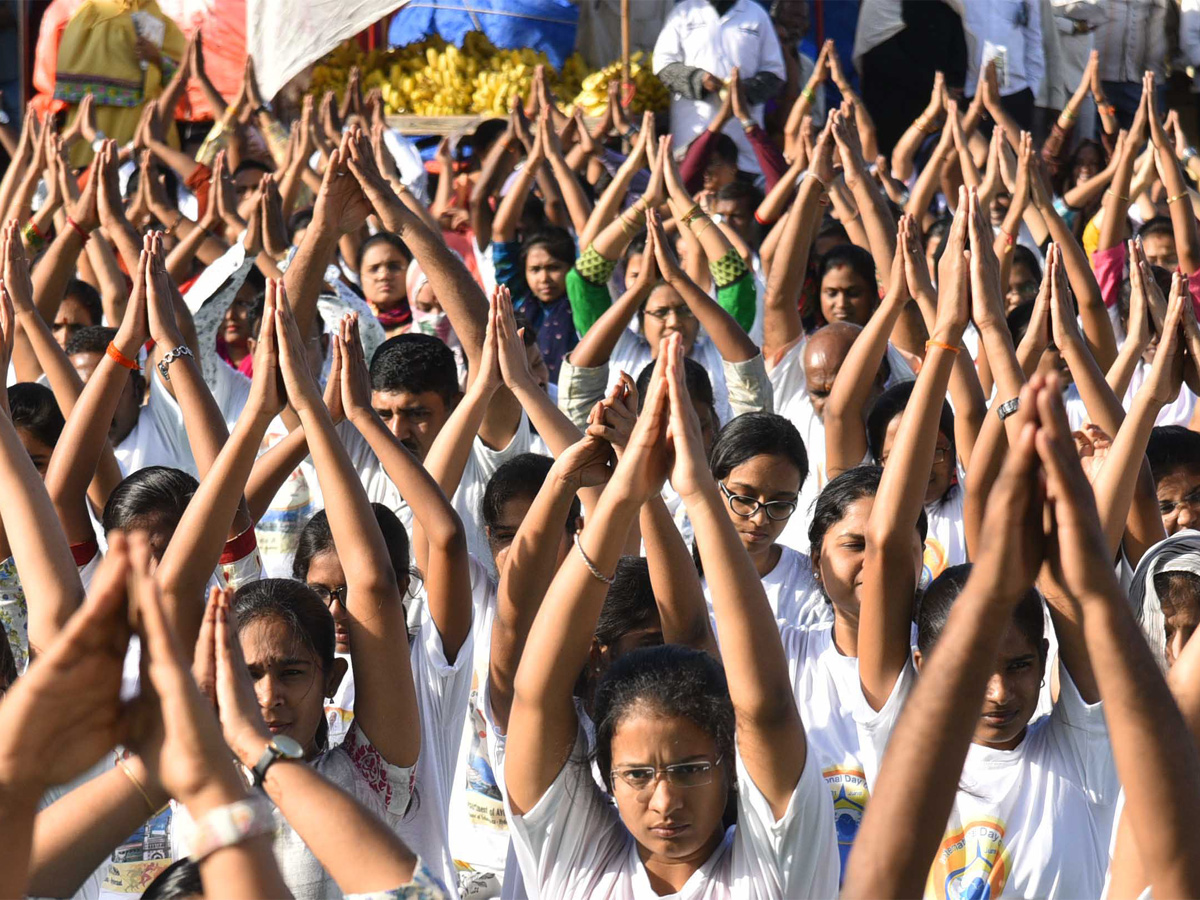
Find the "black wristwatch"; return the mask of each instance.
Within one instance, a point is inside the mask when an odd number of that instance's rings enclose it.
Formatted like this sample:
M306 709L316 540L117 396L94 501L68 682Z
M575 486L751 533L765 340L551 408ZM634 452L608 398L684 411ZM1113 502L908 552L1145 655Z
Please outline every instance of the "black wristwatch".
M303 760L304 752L302 746L295 740L284 735L277 735L268 743L258 761L252 769L253 783L254 787L261 787L268 769L276 762L281 759L288 760Z

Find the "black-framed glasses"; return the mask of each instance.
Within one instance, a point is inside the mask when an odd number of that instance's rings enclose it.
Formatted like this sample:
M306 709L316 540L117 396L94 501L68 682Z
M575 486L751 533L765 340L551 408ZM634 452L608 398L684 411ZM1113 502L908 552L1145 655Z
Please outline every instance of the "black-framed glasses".
M660 768L652 766L626 766L612 769L611 774L639 793L650 791L661 777L674 786L683 787L695 787L712 783L714 770L722 763L723 757L718 757L716 761L704 760L670 765Z
M332 607L333 603L336 601L345 607L346 603L346 597L348 588L344 585L336 588L331 588L325 585L317 584L309 584L309 586L321 599L327 607Z
M719 483L719 487L724 495L731 510L737 515L744 518L749 518L755 515L760 508L765 510L768 518L775 521L786 520L794 513L797 507L797 501L778 500L763 502L755 498L743 495L733 494L724 483Z

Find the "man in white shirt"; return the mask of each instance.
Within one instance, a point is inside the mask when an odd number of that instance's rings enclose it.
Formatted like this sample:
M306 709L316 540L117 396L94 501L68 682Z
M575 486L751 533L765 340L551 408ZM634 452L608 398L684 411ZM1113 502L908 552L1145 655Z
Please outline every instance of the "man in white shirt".
M739 68L746 100L751 104L750 115L756 124L763 125L763 102L779 92L786 74L781 48L773 25L765 9L752 0L682 0L668 18L654 48L654 72L673 93L670 116L676 149L681 150L709 124L721 103L719 92L735 67ZM738 169L757 172L758 163L744 132L744 123L729 122L724 130L739 147Z
M1122 128L1130 128L1142 94L1142 75L1147 68L1155 73L1158 84L1162 85L1167 48L1166 28L1167 0L1106 0L1107 21L1095 32L1095 47L1100 53L1100 76L1106 97L1116 109L1116 115Z
M964 0L963 24L969 36L966 96L974 96L982 67L995 60L1002 106L1023 129L1032 130L1034 95L1040 88L1045 68L1040 0Z

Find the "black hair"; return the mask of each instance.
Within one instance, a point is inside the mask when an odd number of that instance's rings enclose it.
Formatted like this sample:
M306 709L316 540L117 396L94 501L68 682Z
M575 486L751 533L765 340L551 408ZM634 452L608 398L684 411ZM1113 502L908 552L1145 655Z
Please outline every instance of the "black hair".
M336 658L336 640L334 620L330 610L312 588L300 581L280 578L266 578L246 584L237 590L233 601L239 635L247 626L256 621L275 618L283 622L295 641L316 658L323 676L330 671ZM323 749L328 742L328 721L322 716L317 730L316 745Z
M940 261L948 243L948 236L953 220L951 215L945 214L934 221L926 231L924 248L928 251L929 241L936 241L932 262L935 268Z
M848 267L859 277L867 283L869 290L875 291L877 285L875 264L870 252L853 244L842 244L832 248L822 259L818 271L817 280L819 284L830 270L840 267Z
M554 461L550 457L533 453L522 453L501 464L491 476L484 491L480 506L480 517L485 526L492 528L497 526L504 506L511 500L519 498L533 499L542 487ZM574 534L581 509L580 501L577 496L572 502L565 527L568 534Z
M370 363L371 388L376 391L421 393L427 391L435 393L448 405L454 403L460 392L457 367L453 353L443 341L431 335L411 332L392 337L379 346Z
M1167 425L1152 428L1146 451L1146 455L1153 477L1158 480L1182 468L1193 467L1200 469L1200 434L1180 425Z
M143 900L183 900L187 898L204 897L205 895L198 865L189 857L183 857L162 870L145 889L141 896Z
M712 140L710 146L710 158L723 162L737 169L739 156L739 152L736 142L728 135L720 131Z
M752 213L763 201L763 193L749 183L741 181L733 181L716 191L715 200L720 201L745 202L749 204Z
M493 143L506 131L506 121L500 117L493 119L486 119L480 123L469 139L472 151L472 157L482 166L484 156Z
M883 471L881 466L861 465L841 473L829 481L821 491L815 502L808 532L812 552L819 552L826 532L844 517L851 505L861 499L876 496ZM922 508L917 521L917 530L922 541L926 539L928 526L926 514Z
M540 246L552 257L570 267L574 266L577 256L577 251L575 241L571 234L564 229L553 226L545 226L529 234L522 240L520 252L522 268L530 251L534 248Z
M712 385L708 373L701 364L686 355L683 359L684 365L684 379L687 390L692 400L712 407L715 421L715 404ZM652 361L639 372L635 384L638 391L638 409L639 415L644 407L645 399L656 363Z
M5 691L12 686L19 676L13 651L4 625L0 622L0 691Z
M594 633L595 640L601 645L612 646L623 636L632 630L661 622L650 577L647 559L642 557L624 556L619 561L608 589Z
M1127 326L1129 320L1132 285L1131 277L1126 277L1121 280L1118 290L1116 305L1120 321ZM1165 298L1170 296L1172 274L1170 270L1154 264L1150 264L1150 269L1155 282Z
M1153 585L1161 603L1166 598L1172 607L1183 606L1194 610L1200 608L1200 576L1192 572L1184 571L1166 571L1153 574Z
M1034 252L1024 245L1014 244L1011 266L1022 265L1031 272L1034 281L1040 282L1042 278L1042 268Z
M251 158L243 158L230 175L235 180L237 176L245 172L254 171L270 174L275 171L273 167L261 161Z
M193 476L178 469L162 466L149 466L132 473L121 481L109 496L101 516L104 531L142 529L170 534L174 532L199 484Z
M732 765L734 749L735 717L723 666L705 651L674 645L663 645L634 650L618 658L601 679L596 690L595 705L596 760L607 789L612 792L612 740L619 725L637 708L646 708L662 715L686 718L713 738L717 755Z
M964 589L972 569L971 562L948 567L921 593L916 617L917 631L917 647L926 658L939 639L949 618L952 606ZM1022 634L1032 643L1043 665L1046 661L1045 620L1041 595L1032 587L1025 591L1012 613L1014 623Z
M108 345L115 337L118 329L106 326L96 325L81 328L74 332L67 340L64 351L67 356L71 356L81 353L105 353Z
M50 447L55 446L65 425L65 421L52 391L43 385L31 382L13 384L7 390L11 419L14 426L27 430L40 442Z
M1025 301L1016 305L1007 313L1005 320L1014 346L1019 346L1025 335L1030 324L1035 306L1035 301Z
M1161 216L1155 216L1143 223L1137 230L1137 236L1143 238L1147 236L1158 235L1163 235L1168 236L1174 239L1174 229L1170 217Z
M406 261L406 265L412 262L413 255L402 239L397 235L391 232L381 231L367 238L361 246L358 257L360 270L368 249L379 244L386 244L397 250Z
M839 241L838 246L849 241L849 236L841 222L836 219L829 217L822 222L818 230L816 237L817 240L833 236L837 237Z
M886 432L893 419L904 412L916 385L916 381L904 381L885 390L876 400L867 416L866 433L869 451L876 462L881 460ZM937 427L950 443L951 460L955 460L954 425L954 415L948 403L944 398Z
M64 295L64 299L71 298L83 306L91 320L91 324L97 326L102 324L103 318L103 306L100 293L94 286L78 278L73 278L68 281Z
M294 240L296 233L302 229L306 229L310 224L313 218L313 211L311 207L305 207L293 213L288 220L287 225L289 239Z
M292 577L300 581L306 581L313 558L323 553L336 550L326 511L322 509L309 519L300 533L293 562ZM410 575L409 569L410 555L408 533L393 511L381 504L372 502L371 507L388 551L389 560L398 583L402 586Z
M714 442L710 455L710 467L714 478L720 481L726 478L734 468L752 458L761 455L776 455L784 457L798 469L801 487L807 478L809 463L802 437L792 422L782 416L767 412L751 412L735 417L722 428Z

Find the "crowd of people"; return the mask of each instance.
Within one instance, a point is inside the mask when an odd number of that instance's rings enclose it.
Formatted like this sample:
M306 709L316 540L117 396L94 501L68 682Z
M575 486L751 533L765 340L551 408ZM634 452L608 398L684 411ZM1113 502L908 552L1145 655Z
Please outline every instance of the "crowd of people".
M598 122L563 110L542 70L508 116L438 149L428 175L353 72L344 97L305 98L292 121L260 98L251 62L234 101L208 90L217 120L207 136L177 132L174 105L189 81L210 87L198 39L172 59L150 56L166 84L142 106L124 145L96 127L102 96L64 97L66 116L26 114L0 187L0 368L0 625L0 895L65 898L550 898L1109 897L1200 896L1200 637L1200 206L1198 153L1147 70L1125 124L1106 99L1095 51L1048 138L1037 143L1004 103L999 60L984 59L967 88L932 73L923 111L887 143L829 43L775 120L767 105L797 73L711 72L680 42L661 75L700 123L632 113L616 85ZM755 4L685 0L662 39L769 24ZM1100 109L1098 143L1074 133L1088 98Z

